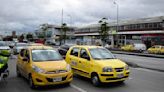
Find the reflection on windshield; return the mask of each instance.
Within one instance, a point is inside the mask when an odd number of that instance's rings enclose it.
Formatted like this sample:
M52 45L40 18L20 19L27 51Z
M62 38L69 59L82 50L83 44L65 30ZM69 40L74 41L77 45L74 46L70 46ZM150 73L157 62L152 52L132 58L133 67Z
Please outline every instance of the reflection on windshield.
M54 50L32 50L32 60L37 62L46 61L52 61L63 60L63 59L60 55L59 53Z
M91 55L93 59L99 60L104 59L114 59L115 58L112 54L111 52L104 48L91 48L93 49L89 49Z

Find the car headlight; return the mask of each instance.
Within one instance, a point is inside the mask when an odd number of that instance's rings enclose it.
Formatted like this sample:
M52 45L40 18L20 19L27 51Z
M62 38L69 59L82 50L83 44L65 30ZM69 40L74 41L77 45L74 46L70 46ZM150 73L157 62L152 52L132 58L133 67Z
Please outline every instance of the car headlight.
M129 70L129 66L127 64L125 67L125 70Z
M40 73L45 73L46 71L38 67L33 65L32 67L35 72Z
M103 72L112 72L113 71L111 67L104 67L103 70Z
M68 63L66 67L67 71L71 71L71 67Z

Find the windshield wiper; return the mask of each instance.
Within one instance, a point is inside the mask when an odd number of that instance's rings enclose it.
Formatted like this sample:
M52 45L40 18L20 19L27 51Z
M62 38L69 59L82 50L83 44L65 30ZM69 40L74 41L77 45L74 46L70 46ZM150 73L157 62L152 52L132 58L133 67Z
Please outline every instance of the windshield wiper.
M102 58L105 59L116 59L114 58Z

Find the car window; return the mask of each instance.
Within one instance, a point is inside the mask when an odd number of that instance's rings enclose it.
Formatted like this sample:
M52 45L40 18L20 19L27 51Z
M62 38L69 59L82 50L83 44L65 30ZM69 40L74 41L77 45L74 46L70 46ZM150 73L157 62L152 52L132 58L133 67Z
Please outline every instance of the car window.
M23 57L24 57L24 53L25 49L22 49L20 52L20 56Z
M25 57L28 59L30 59L29 50L25 50Z
M89 56L86 50L85 49L81 49L80 53L80 57L85 59L89 58Z
M73 48L71 52L71 55L78 56L79 48Z

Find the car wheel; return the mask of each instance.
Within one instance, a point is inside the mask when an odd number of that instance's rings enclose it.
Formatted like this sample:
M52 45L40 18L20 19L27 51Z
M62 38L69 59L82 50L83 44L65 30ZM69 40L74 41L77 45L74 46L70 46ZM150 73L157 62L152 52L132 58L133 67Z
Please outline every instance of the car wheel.
M32 77L30 75L29 80L29 84L30 88L35 89L36 87L34 84Z
M70 82L66 83L63 85L67 86L70 86Z
M125 82L123 81L120 81L116 83L120 84L123 84Z
M95 86L99 86L100 85L100 81L98 75L93 75L91 78L92 84Z
M18 68L18 66L16 69L17 77L21 77L21 74Z

